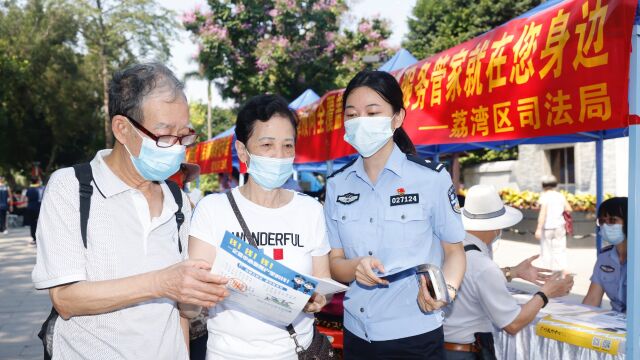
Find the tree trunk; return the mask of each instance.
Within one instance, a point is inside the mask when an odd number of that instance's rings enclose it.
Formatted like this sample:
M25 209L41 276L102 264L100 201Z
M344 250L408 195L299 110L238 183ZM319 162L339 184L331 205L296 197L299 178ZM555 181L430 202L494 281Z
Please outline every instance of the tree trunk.
M53 169L53 165L54 165L58 150L58 145L54 145L52 148L48 163L47 164L44 170L44 174L46 174L46 176L50 175Z
M212 82L209 78L207 81L207 140L212 138L212 124L211 122L213 120L211 119L212 115L212 103L211 84Z
M108 108L109 101L108 90L108 74L105 46L103 39L106 33L103 17L103 9L101 0L96 0L96 7L98 11L98 19L100 30L99 40L98 43L100 48L99 50L101 73L103 96L103 108L105 139L105 148L109 149L113 147L113 136Z
M108 106L109 102L108 87L108 72L105 57L104 59L104 52L101 56L101 72L103 91L103 106L104 120L105 142L105 148L109 149L113 147L113 135L111 125L111 120L109 114L109 110Z

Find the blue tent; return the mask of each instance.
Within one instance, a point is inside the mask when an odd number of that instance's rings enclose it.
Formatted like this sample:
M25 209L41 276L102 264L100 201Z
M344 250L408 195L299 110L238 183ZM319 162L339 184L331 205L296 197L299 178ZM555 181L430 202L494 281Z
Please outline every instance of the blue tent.
M396 54L377 70L382 71L390 72L404 68L413 65L419 61L407 50L402 47Z

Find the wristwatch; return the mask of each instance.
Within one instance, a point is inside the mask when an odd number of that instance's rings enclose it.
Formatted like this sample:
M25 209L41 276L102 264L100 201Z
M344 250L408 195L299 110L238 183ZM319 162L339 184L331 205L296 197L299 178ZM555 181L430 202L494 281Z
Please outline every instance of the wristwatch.
M535 293L534 296L537 295L543 300L543 304L542 308L546 307L549 301L548 297L541 291L539 291Z
M506 278L507 282L511 282L512 280L512 272L511 267L505 267L504 270L504 274Z
M451 285L447 283L446 285L447 289L452 291L454 295L453 296L451 299L451 303L452 302L457 298L458 289Z

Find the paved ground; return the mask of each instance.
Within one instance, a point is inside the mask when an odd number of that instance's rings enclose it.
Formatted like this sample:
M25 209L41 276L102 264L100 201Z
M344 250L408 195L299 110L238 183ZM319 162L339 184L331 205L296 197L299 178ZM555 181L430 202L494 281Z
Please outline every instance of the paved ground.
M23 359L43 359L42 344L37 337L41 324L46 318L50 310L51 305L48 295L45 291L36 291L31 281L31 273L35 260L35 247L30 244L30 239L28 228L12 229L8 235L0 235L0 359L4 360Z
M19 229L12 229L9 235L0 235L0 359L5 360L22 359L42 359L42 345L37 336L40 326L48 314L51 306L48 294L44 291L36 291L33 287L31 280L31 273L35 260L35 247L31 245L27 227ZM576 273L575 285L570 299L579 302L586 293L589 285L589 279L595 260L595 249L569 249L569 271ZM501 240L495 250L495 260L501 266L512 266L527 258L539 252L539 246L521 242L505 240ZM533 286L523 283L517 283L517 287L533 290Z

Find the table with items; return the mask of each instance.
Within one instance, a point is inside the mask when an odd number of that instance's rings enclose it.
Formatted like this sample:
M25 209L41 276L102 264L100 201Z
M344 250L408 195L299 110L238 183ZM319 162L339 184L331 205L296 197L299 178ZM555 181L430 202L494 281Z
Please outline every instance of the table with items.
M625 359L626 321L626 315L614 311L577 304L562 300L551 299L549 303L538 315L535 320L515 335L510 335L501 330L494 335L497 359L527 359L614 360ZM520 304L524 304L533 296L515 289L510 289Z

